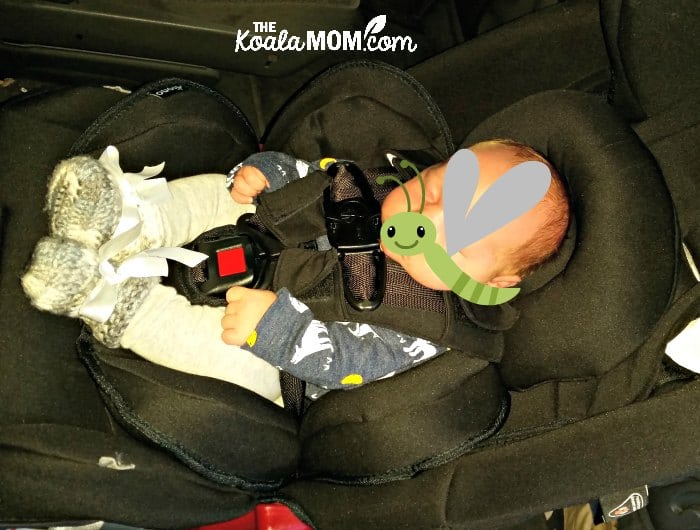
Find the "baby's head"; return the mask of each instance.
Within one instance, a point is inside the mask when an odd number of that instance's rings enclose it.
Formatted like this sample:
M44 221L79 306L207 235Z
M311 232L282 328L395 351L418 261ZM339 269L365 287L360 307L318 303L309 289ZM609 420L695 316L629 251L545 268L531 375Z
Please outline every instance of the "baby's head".
M463 249L451 257L456 265L473 278L485 284L496 287L512 287L554 255L558 249L566 233L569 220L569 205L564 184L553 166L532 148L513 141L500 139L481 142L468 148L475 153L479 163L479 182L470 207L474 205L487 188L509 169L525 161L539 161L547 165L551 174L551 183L546 195L535 207L504 226ZM425 203L422 213L432 221L437 231L436 243L446 248L443 203L443 184L447 161L429 167L421 172L425 187ZM448 289L427 264L423 255L398 255L384 247L386 255L395 260L418 282L432 289L444 290ZM407 209L406 195L400 188L395 188L382 203L382 221ZM413 211L418 211L421 203L421 187L420 180L416 177L405 183Z

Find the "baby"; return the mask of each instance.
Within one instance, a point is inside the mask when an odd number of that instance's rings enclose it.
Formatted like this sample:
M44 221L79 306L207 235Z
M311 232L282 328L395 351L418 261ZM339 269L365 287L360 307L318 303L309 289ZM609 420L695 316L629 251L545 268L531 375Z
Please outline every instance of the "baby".
M59 163L50 181L47 199L51 235L38 243L29 268L21 282L34 306L58 314L83 318L98 340L110 347L125 347L151 361L178 370L233 382L274 401L279 398L278 367L313 384L312 398L320 388L348 388L397 373L446 350L418 337L359 322L319 322L308 308L284 288L276 292L235 287L228 291L225 313L219 308L194 305L153 277L142 278L111 276L117 288L116 306L105 321L97 320L86 310L106 267L121 264L149 249L182 246L210 228L233 223L242 214L252 211L254 199L265 190L273 191L319 167L319 163L309 164L278 153L257 153L235 168L230 197L223 184L224 175L201 175L168 183L172 199L164 204L137 198L138 223L134 240L105 261L104 254L124 218L125 195L135 199L114 159L78 157ZM474 279L497 288L513 286L557 251L567 229L569 212L565 189L554 168L531 148L508 140L495 140L472 145L480 166L479 182L472 204L506 171L523 161L534 160L546 163L553 175L548 192L535 208L452 256L455 263ZM423 212L437 228L437 243L446 246L441 192L446 166L446 161L423 170L425 201ZM396 261L417 283L434 290L448 289L420 256L397 255L385 248L386 257ZM382 220L406 209L406 197L399 187L388 194L381 206ZM405 184L415 210L421 202L421 185L416 177Z

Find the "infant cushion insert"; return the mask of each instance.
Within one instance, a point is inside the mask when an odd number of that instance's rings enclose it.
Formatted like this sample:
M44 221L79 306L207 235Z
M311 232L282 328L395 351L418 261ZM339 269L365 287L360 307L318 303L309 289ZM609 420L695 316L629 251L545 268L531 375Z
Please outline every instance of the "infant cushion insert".
M128 430L160 446L212 481L266 491L297 471L300 443L292 419L241 389L225 387L213 381L177 374L134 358L128 351L105 349L86 337L81 342L81 355L116 417ZM334 425L349 421L367 390L353 398L352 393L339 393L317 405L305 431L309 441L305 469L307 473L351 480L396 480L456 457L499 428L508 411L508 397L493 366L455 351L434 363L428 363L413 374L370 386L387 389L368 401L375 408L357 433L344 438L344 429L328 427L323 437L320 432L326 419ZM334 97L324 90L339 137L331 138L359 151L359 146L347 143L353 138L364 140L373 129L375 116L364 107L385 109L379 118L388 138L412 150L433 150L439 158L447 155L452 144L441 115L420 86L395 68L364 63L338 67L321 79L341 92ZM98 153L105 144L115 143L124 154L124 160L135 166L158 163L148 146L152 146L178 176L184 163L190 172L206 170L226 171L231 160L219 158L207 168L196 167L198 156L188 160L193 149L173 151L171 145L182 147L182 128L204 121L218 109L225 118L233 112L194 88L159 99L151 95L154 87L146 88L124 101L118 112L106 113L83 137L75 150ZM246 145L251 152L255 138L246 134L246 123L234 117L229 120L218 118L211 132L203 125L199 139L213 138L213 154L237 152L242 159ZM364 79L357 70L373 73L371 87L353 84L352 89L362 93L362 98L352 98L347 85L330 74ZM394 448L394 435L406 438L422 431L422 440L403 441L400 450ZM150 116L148 129L139 135L133 128L144 113ZM348 455L343 467L337 469L333 464L338 450ZM367 135L348 134L355 123L366 127ZM175 127L167 118L172 104L178 111ZM196 108L197 120L181 109ZM190 92L199 101L184 106ZM304 97L308 92L299 97L304 104L319 104ZM343 107L342 101L350 102L352 113ZM336 402L347 408L336 413ZM160 89L170 86L168 81L159 84ZM360 114L354 104L361 100ZM375 457L362 458L372 450ZM386 92L390 82L395 90ZM378 406L385 399L387 407ZM346 446L355 439L354 447Z
M471 450L498 431L507 417L509 409L509 397L493 364L453 350L445 353L421 366L388 379L347 392L339 391L329 393L310 406L302 421L300 435L302 442L301 475L351 484L377 484L411 477L418 473L444 464Z
M619 406L636 398L655 376L659 360L638 364L635 369L625 363L645 341L672 299L676 272L677 237L673 206L662 177L651 155L627 124L604 102L594 96L568 91L552 91L529 97L493 116L470 133L464 144L495 137L510 137L534 147L551 161L568 183L573 216L576 222L576 245L564 245L564 252L553 260L548 273L557 275L541 288L515 300L514 304L521 312L521 318L506 334L506 346L501 371L508 386L521 389L548 381L575 380L595 380L618 370L630 376L604 388L608 394L605 408Z

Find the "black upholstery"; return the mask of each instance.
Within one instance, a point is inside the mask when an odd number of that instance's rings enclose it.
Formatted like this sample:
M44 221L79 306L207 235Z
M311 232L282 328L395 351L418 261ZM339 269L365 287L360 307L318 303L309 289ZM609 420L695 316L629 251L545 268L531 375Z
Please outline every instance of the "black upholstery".
M661 0L654 2L639 0L612 0L600 2L604 33L613 73L610 89L610 98L615 108L632 120L637 121L660 114L671 108L687 102L688 98L694 99L700 86L700 70L697 66L697 58L700 51L697 22L698 5L692 0Z
M678 249L683 238L698 256L700 228L697 191L698 145L697 55L698 9L694 0L601 0L601 16L614 78L609 106L600 93L600 74L608 65L591 0L569 0L479 38L411 69L440 105L455 137L470 142L494 136L512 137L533 145L552 161L569 183L576 224L561 255L534 276L527 294L514 301L522 319L505 336L505 354L499 373L451 353L403 375L347 394L335 393L316 403L300 423L241 389L151 366L125 351L99 351L84 359L98 386L77 359L74 343L80 329L76 322L31 310L17 282L35 241L46 231L42 207L46 176L90 122L124 95L98 88L67 89L19 98L0 108L0 308L0 526L105 519L141 527L184 528L242 516L258 502L281 500L319 529L452 528L458 529L509 528L541 512L644 483L661 485L699 473L700 383L682 380L666 392L652 395L662 364L664 344L700 312L700 287L691 280ZM106 375L127 390L125 407L103 404L115 387L99 379ZM509 399L511 412L503 428L492 438L488 429ZM106 455L134 469L120 471L96 465ZM139 415L126 430L114 420L113 412ZM229 160L221 156L215 169L222 171ZM326 109L342 116L342 104ZM473 379L484 380L479 388L466 385ZM169 432L148 429L165 423ZM594 94L559 89L586 88ZM485 434L465 440L464 432ZM510 393L505 398L501 376Z
M700 69L697 58L700 53L700 29L697 24L699 7L693 0L649 2L634 0L615 0L609 2L601 1L601 15L606 43L612 66L612 80L609 93L609 100L619 112L635 123L635 128L656 158L665 176L676 207L683 239L696 257L700 255L700 223L697 169L700 165L700 152L695 148L700 142Z

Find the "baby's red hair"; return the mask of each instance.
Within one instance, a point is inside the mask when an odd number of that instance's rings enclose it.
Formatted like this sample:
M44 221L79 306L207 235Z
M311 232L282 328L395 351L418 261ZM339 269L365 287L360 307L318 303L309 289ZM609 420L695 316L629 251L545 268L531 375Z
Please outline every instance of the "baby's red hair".
M513 166L526 161L538 161L543 163L549 168L551 175L551 184L545 196L535 207L542 210L546 222L529 239L516 248L511 249L510 256L515 270L506 272L519 275L523 278L532 273L539 267L555 256L566 234L569 225L570 209L566 187L555 167L542 155L531 147L510 139L496 139L478 143L471 147L482 146L504 146L512 157Z

